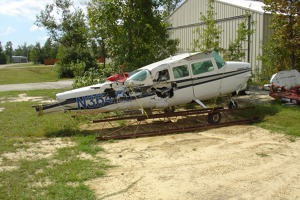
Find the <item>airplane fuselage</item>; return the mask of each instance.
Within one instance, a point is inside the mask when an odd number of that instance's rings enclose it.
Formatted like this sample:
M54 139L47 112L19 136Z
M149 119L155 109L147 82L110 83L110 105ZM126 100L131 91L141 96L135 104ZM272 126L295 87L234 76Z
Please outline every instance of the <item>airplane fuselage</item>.
M57 103L43 107L43 112L54 112L60 110L84 110L97 109L102 111L125 110L152 108L159 108L163 109L172 106L189 103L195 99L204 100L210 99L217 96L222 96L237 92L246 88L247 82L251 75L251 67L249 63L241 62L224 62L220 56L215 52L203 53L181 54L146 66L141 68L124 82L110 81L57 94Z

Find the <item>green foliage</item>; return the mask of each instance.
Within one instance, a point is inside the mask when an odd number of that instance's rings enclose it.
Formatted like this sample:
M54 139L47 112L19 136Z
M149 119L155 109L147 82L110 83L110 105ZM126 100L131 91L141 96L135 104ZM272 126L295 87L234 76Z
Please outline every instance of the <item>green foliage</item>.
M0 64L6 64L7 63L6 56L3 51L3 49L0 41Z
M162 16L163 18L167 18L178 6L179 5L184 1L182 0L160 0L158 1L163 8L162 12Z
M205 16L203 13L200 13L200 21L204 23L205 24L205 28L200 30L200 26L196 28L194 33L197 34L198 38L194 40L193 45L193 51L211 51L213 50L219 52L223 49L220 46L220 35L222 31L220 26L217 26L215 18L216 13L215 13L213 5L214 4L214 0L208 0L207 8L207 12Z
M264 54L259 58L263 63L261 74L261 79L270 79L271 75L278 72L278 71L296 69L300 72L300 19L298 16L300 12L300 1L272 1L266 0L265 2L266 6L264 7L265 11L271 12L273 14L272 23L270 27L274 32L272 36L268 39L267 43L263 44L263 50Z
M58 51L58 47L59 47L58 43L53 42L51 39L52 38L48 38L43 47L43 55L44 59L52 58L56 58Z
M245 20L238 25L237 36L234 41L231 42L227 51L225 51L224 58L225 60L238 61L242 61L243 58L245 58L245 53L243 50L243 43L248 41L248 37L252 35L254 32L254 30L249 27L248 26L247 22L248 22L247 18ZM252 20L251 24L253 27L254 22ZM247 17L249 16L247 15L244 16Z
M11 41L8 41L5 46L5 53L7 57L7 63L11 63L12 61L13 49L13 45Z
M4 53L0 53L0 64L6 64L7 63L7 59Z
M82 73L75 77L75 79L73 83L73 88L78 88L95 84L104 82L107 80L105 79L116 72L112 68L108 66L108 67L100 69L98 69L92 68L87 71L84 72L82 76Z
M85 48L81 48L80 46L74 46L70 47L60 46L58 51L58 55L57 56L59 60L56 64L56 68L58 73L58 77L62 78L65 77L71 78L76 76L80 74L82 75L84 72L89 70L90 69L94 69L98 68L98 66L95 59L91 54L89 50Z
M41 44L37 42L36 44L30 52L30 60L35 64L39 64L44 63L43 58L43 54L42 49L40 45Z
M89 29L85 21L86 21L84 13L80 8L75 8L73 4L70 0L55 0L53 4L47 4L44 11L41 11L40 15L37 16L36 25L45 27L48 30L51 38L55 42L59 43L60 45L57 56L59 60L57 63L57 71L59 77L74 77L74 72L71 70L75 68L71 66L79 62L81 63L85 63L85 67L84 72L91 68L96 68L97 66L96 60L89 47ZM57 20L55 16L59 15L60 20ZM56 12L58 14L53 14Z
M27 46L27 43L22 44L24 45L18 45L18 47L14 50L13 55L16 56L24 56L29 58L30 51L32 48L32 46Z
M148 0L130 0L126 1L112 0L92 0L88 7L88 15L90 25L95 34L101 37L109 53L108 56L112 58L112 64L116 69L120 66L125 66L125 71L132 71L137 68L141 67L145 65L164 58L175 53L177 49L178 41L169 39L169 36L167 30L168 24L163 21L159 10L159 5L156 1Z

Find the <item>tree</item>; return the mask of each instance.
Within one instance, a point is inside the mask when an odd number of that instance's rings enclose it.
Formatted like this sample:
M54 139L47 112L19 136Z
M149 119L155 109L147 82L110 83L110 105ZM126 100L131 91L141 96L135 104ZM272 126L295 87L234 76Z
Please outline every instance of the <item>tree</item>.
M59 45L56 41L56 43L51 40L51 38L48 38L43 47L42 46L42 50L44 53L44 59L52 58L56 58L58 51Z
M6 64L6 57L3 51L3 49L0 41L0 64Z
M52 43L50 38L48 38L46 42L44 44L43 49L44 55L44 59L52 58L51 57L50 55L52 47Z
M245 53L243 50L243 43L247 41L248 41L248 37L254 33L254 30L250 27L248 27L248 19L249 15L247 14L244 16L248 18L246 19L238 25L237 33L237 37L229 44L228 50L225 51L224 58L225 60L238 61L242 61L243 58L245 58ZM250 26L254 24L256 22L252 21L250 24Z
M115 0L92 0L88 6L88 14L90 26L95 34L100 38L106 49L106 54L112 58L113 64L114 67L125 66L125 70L130 71L153 62L167 57L176 52L178 43L178 40L170 40L167 30L168 24L162 20L162 16L159 11L159 3L152 0L127 0L123 1Z
M215 13L213 5L214 4L214 0L208 0L207 8L207 12L205 16L203 13L200 13L200 21L204 23L205 24L205 28L204 29L200 29L200 27L199 27L195 29L195 33L198 35L198 39L195 39L193 43L194 48L193 46L194 51L210 51L214 50L219 52L223 49L220 46L220 35L222 31L220 26L217 26L215 18L216 13Z
M27 43L22 44L24 45L17 45L19 46L15 49L13 54L16 56L24 56L28 57L29 53L29 46L28 48Z
M13 50L13 45L11 41L8 41L5 46L5 53L8 59L7 60L8 63L11 63L12 62Z
M39 42L36 43L36 44L30 52L30 60L35 64L37 64L44 63L44 59L43 52L41 46Z
M74 73L70 67L70 65L78 62L83 63L85 67L86 65L85 72L90 68L98 68L95 58L89 49L88 39L90 36L89 29L87 25L84 13L80 8L76 8L70 0L55 0L53 4L47 4L45 9L37 16L36 25L44 27L47 29L51 39L55 42L58 42L60 45L60 49L57 55L59 60L57 63L58 65L58 73L60 77L74 77ZM54 16L58 15L60 20L57 20Z
M162 17L165 18L169 16L178 6L179 5L184 1L182 0L159 0L159 2L162 8L163 8L162 13Z
M272 74L279 72L277 71L296 69L300 71L300 16L299 18L300 10L300 1L293 0L283 1L277 0L273 1L269 0L265 0L265 11L271 12L273 16L270 27L274 32L272 36L268 39L267 43L263 44L263 50L264 54L260 56L261 61L262 59L263 65L261 71L261 78L264 79L269 80Z

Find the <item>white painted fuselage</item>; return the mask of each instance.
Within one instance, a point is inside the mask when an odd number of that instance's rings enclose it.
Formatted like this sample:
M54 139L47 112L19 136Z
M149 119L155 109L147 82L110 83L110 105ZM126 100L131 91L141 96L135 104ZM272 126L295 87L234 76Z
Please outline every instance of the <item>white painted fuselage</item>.
M210 52L206 53L189 53L177 55L141 68L124 82L110 81L57 94L57 103L52 105L43 106L43 113L54 112L60 110L86 110L95 109L103 111L126 110L153 108L159 108L163 109L172 106L189 103L195 99L204 100L226 95L245 89L248 81L251 76L251 67L249 63L241 62L224 62L220 56L215 52Z

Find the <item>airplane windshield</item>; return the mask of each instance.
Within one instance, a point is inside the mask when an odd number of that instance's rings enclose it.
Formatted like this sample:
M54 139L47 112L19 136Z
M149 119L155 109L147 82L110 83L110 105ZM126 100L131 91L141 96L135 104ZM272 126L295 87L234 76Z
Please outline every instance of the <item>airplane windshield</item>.
M147 75L147 70L144 70L140 71L136 73L129 77L131 78L128 79L132 80L137 81L144 81L146 79Z
M214 58L218 67L218 69L222 68L225 64L225 62L222 58L217 52L213 51L212 54L212 55Z

